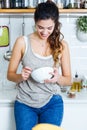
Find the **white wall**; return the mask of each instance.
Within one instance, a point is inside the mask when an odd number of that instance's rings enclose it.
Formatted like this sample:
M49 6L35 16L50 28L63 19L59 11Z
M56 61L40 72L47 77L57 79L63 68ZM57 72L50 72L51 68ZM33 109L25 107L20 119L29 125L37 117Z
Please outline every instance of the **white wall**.
M71 64L72 74L74 75L76 71L77 71L79 75L87 75L87 42L82 42L77 39L76 34L76 21L79 16L81 16L81 14L77 14L75 13L73 14L64 14L60 15L60 20L62 23L62 27L61 31L62 31L65 37L65 40L68 42L70 50L71 60ZM84 15L83 13L82 15ZM86 13L85 15L87 15Z
M24 19L25 26L23 27L25 28L24 31L25 35L26 35L32 32L33 31L33 27L34 23L32 16L33 18L32 14L31 16L24 16L24 17L21 15L10 15L10 45L12 50L14 44L17 37L22 35L23 31L22 33L22 29L23 19ZM0 47L0 89L4 89L2 88L8 89L13 88L12 86L16 85L12 82L8 81L6 77L7 77L7 72L8 64L9 62L3 58L3 57L6 52L7 51L9 50L9 46L5 47ZM4 26L5 25L9 27L9 15L0 15L0 26ZM19 69L20 71L20 68Z
M71 60L71 64L72 74L74 75L76 71L81 75L87 75L87 42L84 43L79 41L76 36L76 19L82 14L78 14L74 13L76 14L60 14L60 21L62 24L61 32L64 34L65 39L68 43L69 44ZM25 35L29 34L29 33L33 32L34 21L33 20L33 16L32 14L30 15L10 15L10 40L11 48L13 48L14 43L17 37L21 35L22 35L22 27L23 19L24 17L25 28L24 26L25 30L24 31ZM5 53L9 48L9 46L7 47L0 47L0 90L3 86L5 88L9 88L9 87L14 85L14 84L6 79L8 64L9 62L5 60L4 59L3 57ZM0 25L5 25L9 26L9 15L0 15Z

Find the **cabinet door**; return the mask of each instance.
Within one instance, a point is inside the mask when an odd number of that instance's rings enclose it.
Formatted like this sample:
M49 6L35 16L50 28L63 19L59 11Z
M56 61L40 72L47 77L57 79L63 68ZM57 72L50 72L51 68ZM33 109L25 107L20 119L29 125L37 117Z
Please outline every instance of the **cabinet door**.
M87 130L87 104L81 103L83 104L77 103L78 104L74 103L72 104L68 103L70 104L65 104L64 113L64 119L63 117L62 127L66 130Z
M6 107L8 106L4 107L0 106L0 130L16 130L15 126L14 113L14 108L12 107Z

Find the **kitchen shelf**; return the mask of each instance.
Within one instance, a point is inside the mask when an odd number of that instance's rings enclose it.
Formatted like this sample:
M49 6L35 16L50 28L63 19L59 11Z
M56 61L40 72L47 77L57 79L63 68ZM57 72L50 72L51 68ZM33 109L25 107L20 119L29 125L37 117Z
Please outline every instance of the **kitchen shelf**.
M31 8L27 9L0 9L0 13L34 13L35 9L36 8ZM59 12L62 13L87 13L87 9L59 9Z
M27 9L0 9L0 13L34 13L35 9L36 8L31 8Z

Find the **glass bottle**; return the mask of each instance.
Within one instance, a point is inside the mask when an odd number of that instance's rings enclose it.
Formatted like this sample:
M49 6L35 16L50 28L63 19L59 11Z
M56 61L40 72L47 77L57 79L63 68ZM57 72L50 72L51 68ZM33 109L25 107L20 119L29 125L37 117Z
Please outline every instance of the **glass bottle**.
M22 8L28 8L29 6L29 0L22 0Z
M79 78L77 73L76 73L74 78L73 79L72 87L71 88L72 90L76 90L77 92L81 92L80 91L82 87L81 78Z
M10 0L3 0L2 3L2 8L10 8Z
M0 8L2 8L2 0L0 0Z
M21 8L22 6L22 0L15 0L14 7L15 8Z
M86 8L87 10L87 0L85 0L84 4L84 8Z
M15 2L15 0L10 0L10 4L11 8L14 8Z

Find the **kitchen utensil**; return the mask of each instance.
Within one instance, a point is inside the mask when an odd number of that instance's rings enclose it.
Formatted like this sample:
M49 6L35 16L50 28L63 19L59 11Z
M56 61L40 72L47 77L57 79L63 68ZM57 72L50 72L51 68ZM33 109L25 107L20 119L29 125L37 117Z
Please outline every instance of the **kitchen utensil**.
M44 83L44 80L49 79L52 77L52 74L49 73L53 72L53 68L51 67L42 67L37 69L36 69L32 71L31 76L35 81L42 83Z
M25 33L24 31L25 29L25 25L24 21L24 17L23 15L23 19L22 28L22 35L26 34Z
M11 50L11 46L9 42L9 50L4 54L4 59L9 61L11 57L12 51ZM11 40L10 37L10 28L11 30L10 21L10 16L9 18L9 41Z

